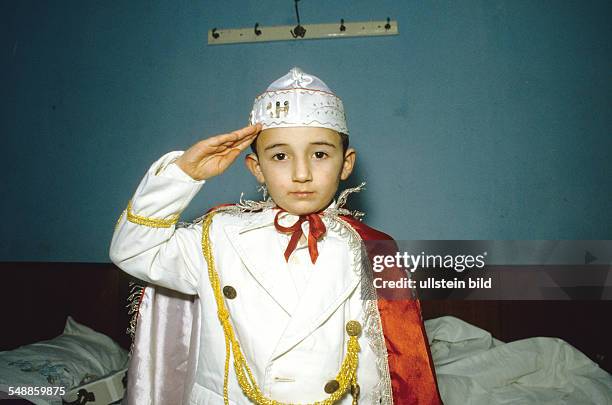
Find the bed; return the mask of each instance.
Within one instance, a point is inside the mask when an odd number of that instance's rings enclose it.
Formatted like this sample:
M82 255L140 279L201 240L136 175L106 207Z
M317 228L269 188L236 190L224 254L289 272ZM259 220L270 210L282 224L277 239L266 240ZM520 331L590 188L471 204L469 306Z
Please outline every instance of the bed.
M74 388L84 388L86 392L95 392L98 400L108 403L123 396L130 338L126 333L129 317L126 307L130 278L110 263L82 263L2 262L0 266L3 281L0 293L3 331L0 335L0 403L7 403L4 399L10 398L10 403L49 405L62 404L61 395L70 403L85 403L86 396L70 390ZM60 386L69 388L52 392L50 388ZM14 392L22 395L7 395L11 387ZM37 386L40 395L34 395Z
M500 403L511 398L508 403L608 403L612 404L612 387L609 373L612 369L612 327L610 321L612 301L441 301L422 301L422 307L442 395L447 405L455 403L468 404ZM126 332L131 318L126 307L132 278L109 263L49 263L7 262L0 263L3 279L0 301L3 312L3 331L0 335L0 351L7 351L63 335L69 329L87 328L108 338L124 351L129 349L131 340ZM580 387L587 393L575 389L568 393L568 384L557 389L553 386L569 376L581 381ZM523 397L512 397L515 393L503 390L512 385L523 393ZM549 381L550 387L532 382L535 375ZM485 373L470 375L469 370L485 370L484 366L492 367ZM498 366L501 362L515 374L498 374L505 368ZM527 362L537 352L542 363ZM498 379L483 378L496 374Z

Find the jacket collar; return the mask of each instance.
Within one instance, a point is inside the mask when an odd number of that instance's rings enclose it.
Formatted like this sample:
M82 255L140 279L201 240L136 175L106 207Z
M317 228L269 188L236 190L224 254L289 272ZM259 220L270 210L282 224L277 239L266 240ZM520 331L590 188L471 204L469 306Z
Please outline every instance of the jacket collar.
M266 209L258 215L254 215L251 221L239 230L239 234L242 234L260 228L274 225L274 219L279 209L278 207ZM288 213L280 217L289 225L293 224L298 218L298 216ZM336 200L333 200L323 212L323 214L336 208ZM306 221L301 227L306 234L308 225Z

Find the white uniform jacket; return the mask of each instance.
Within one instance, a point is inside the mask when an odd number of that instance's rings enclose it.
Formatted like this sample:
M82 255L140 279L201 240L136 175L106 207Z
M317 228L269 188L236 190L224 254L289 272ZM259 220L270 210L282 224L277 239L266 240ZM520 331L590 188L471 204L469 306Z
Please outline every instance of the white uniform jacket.
M283 255L289 236L278 233L273 224L277 208L269 208L257 213L219 213L214 217L210 231L215 266L221 281L221 288L231 286L235 292L224 297L240 345L259 387L267 397L281 402L311 403L328 397L323 387L337 375L344 357L348 340L345 325L350 320L358 320L364 328L359 338L358 382L361 388L360 403L386 403L391 394L384 344L375 300L362 300L360 270L361 263L360 240L334 215L323 215L327 231L318 244L319 256L315 265L310 262L307 247L298 248L287 263ZM187 404L223 404L223 378L226 353L224 335L217 313L217 308L202 251L202 221L197 221L184 227L176 227L172 224L202 187L205 181L194 181L173 162L182 152L171 152L154 163L134 193L130 207L132 217L142 221L129 221L124 211L116 226L110 249L111 260L123 270L139 279L185 293L199 295L201 321L200 340L194 379ZM238 384L233 366L230 361L228 398L231 403L242 404L250 403ZM340 403L349 405L353 399L348 393ZM286 225L298 218L285 217ZM303 227L306 235L308 230L306 221ZM333 203L326 213L335 208Z

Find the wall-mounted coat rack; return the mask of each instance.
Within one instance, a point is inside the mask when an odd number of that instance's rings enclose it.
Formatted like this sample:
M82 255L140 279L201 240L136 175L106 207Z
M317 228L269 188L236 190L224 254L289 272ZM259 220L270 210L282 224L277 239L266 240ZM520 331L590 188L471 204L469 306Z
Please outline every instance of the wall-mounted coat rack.
M358 22L345 22L342 18L338 23L310 24L300 25L298 20L298 26L261 26L257 23L251 28L227 29L220 29L214 28L208 31L208 45L217 45L239 43L316 39L326 39L367 36L375 36L398 35L398 26L397 21L388 19L380 21Z

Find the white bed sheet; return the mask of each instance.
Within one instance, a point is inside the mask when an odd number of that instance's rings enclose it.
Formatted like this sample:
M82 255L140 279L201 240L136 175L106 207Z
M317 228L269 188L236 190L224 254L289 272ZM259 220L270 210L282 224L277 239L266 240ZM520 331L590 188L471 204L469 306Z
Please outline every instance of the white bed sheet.
M488 405L503 404L524 405L531 404L546 405L581 404L612 405L612 376L571 345L558 338L538 337L507 343L492 338L490 333L454 317L447 316L425 321L429 341L441 395L445 405Z
M64 387L66 392L77 386L100 378L127 367L128 356L126 351L109 337L77 322L69 316L65 325L64 332L56 338L23 346L11 351L0 352L0 392L9 393L11 387ZM22 397L36 405L63 405L60 396L33 396L23 395Z

